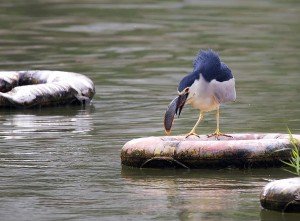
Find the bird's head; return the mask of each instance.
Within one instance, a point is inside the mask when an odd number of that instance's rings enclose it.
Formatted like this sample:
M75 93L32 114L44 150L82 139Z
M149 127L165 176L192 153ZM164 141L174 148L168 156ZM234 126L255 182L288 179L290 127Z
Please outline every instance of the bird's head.
M184 77L180 82L178 86L178 94L179 94L176 107L176 114L178 114L178 118L179 117L182 110L188 97L190 93L190 89L191 87L194 83L196 79L198 78L199 80L199 73L197 78L197 75L197 74L192 73Z
M178 97L177 97L171 101L165 114L164 122L165 130L167 134L170 134L171 129L173 122L175 114L179 117L184 106L189 96L191 87L194 83L196 79L199 79L199 73L194 72L184 77L180 82L178 86Z

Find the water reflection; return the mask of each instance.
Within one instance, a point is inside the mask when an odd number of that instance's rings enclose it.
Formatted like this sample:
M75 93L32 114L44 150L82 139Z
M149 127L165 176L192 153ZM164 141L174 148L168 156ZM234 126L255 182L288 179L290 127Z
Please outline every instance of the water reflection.
M134 169L124 166L122 169L122 177L125 178L127 185L123 187L125 192L131 192L132 200L146 200L155 199L155 205L149 205L147 213L168 208L168 211L173 209L177 211L179 220L214 220L218 219L225 220L238 220L241 218L248 220L258 220L260 208L258 195L260 195L261 187L267 183L270 177L275 179L278 177L282 178L288 176L281 170L276 169L265 171L267 170L244 171L233 169L227 169L214 171L210 170L170 170L144 169L140 170ZM256 210L252 209L254 203ZM166 198L161 196L167 196Z
M90 116L93 107L89 107L86 109L82 109L79 107L58 107L54 110L47 110L47 108L42 110L32 110L16 111L18 110L13 111L9 114L9 118L5 115L0 117L2 124L3 129L0 133L0 137L4 139L28 139L41 138L41 137L45 139L53 137L55 133L64 135L68 133L75 134L88 135L88 133L93 127L93 123L91 115ZM65 114L67 110L67 115Z
M116 34L122 31L128 31L143 30L163 28L163 26L159 25L150 24L132 23L113 23L109 22L111 23L99 23L86 25L78 26L73 26L66 28L62 29L62 31L72 32L91 33L97 33Z

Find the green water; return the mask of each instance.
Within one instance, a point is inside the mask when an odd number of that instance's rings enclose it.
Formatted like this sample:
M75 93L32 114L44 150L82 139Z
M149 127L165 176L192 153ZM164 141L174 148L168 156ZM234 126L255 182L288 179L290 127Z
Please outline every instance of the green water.
M177 85L180 79L192 70L192 61L199 50L209 48L216 50L233 71L236 79L237 102L223 106L221 110L221 130L226 133L259 132L286 132L287 125L295 133L300 133L300 52L300 5L298 1L255 0L251 1L231 0L198 1L194 0L178 1L148 1L44 0L8 1L2 0L0 6L0 70L46 69L79 72L86 75L94 81L97 93L94 98L93 107L64 107L33 110L0 110L0 220L246 220L300 220L299 215L292 214L288 215L262 210L259 203L259 193L269 179L283 178L291 176L280 169L238 170L233 169L215 170L161 170L122 168L120 161L120 150L127 141L138 137L164 135L163 118L167 105L177 94ZM198 117L198 111L185 106L180 118L175 120L172 134L186 133L191 129ZM207 113L198 131L205 134L215 131L215 113Z

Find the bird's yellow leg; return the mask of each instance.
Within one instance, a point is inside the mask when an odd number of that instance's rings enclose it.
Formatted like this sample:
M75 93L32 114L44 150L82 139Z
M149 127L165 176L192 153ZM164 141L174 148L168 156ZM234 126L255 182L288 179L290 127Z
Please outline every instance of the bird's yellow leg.
M186 138L192 135L198 136L199 138L199 136L196 132L196 130L203 118L203 114L204 115L202 111L200 111L199 119L198 120L191 131L185 135L186 137Z
M219 127L219 118L220 112L219 114L219 109L218 107L216 114L217 128L215 132L206 136L210 137L215 136L215 137L217 141L219 136L223 136L232 138L232 136L230 135L225 134L220 132Z

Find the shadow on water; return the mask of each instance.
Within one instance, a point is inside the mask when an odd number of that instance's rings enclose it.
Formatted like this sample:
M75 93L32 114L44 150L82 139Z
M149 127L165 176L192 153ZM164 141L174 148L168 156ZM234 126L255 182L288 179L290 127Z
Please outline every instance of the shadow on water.
M291 213L282 213L273 211L265 210L261 210L260 217L261 221L296 221L300 219L300 215L299 214Z

